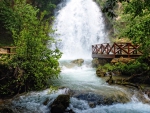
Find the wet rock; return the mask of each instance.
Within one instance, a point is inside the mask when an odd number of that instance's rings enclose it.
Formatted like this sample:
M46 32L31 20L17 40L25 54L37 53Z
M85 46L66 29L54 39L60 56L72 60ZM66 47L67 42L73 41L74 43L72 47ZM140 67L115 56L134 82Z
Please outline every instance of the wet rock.
M71 110L67 110L63 113L75 113L72 109Z
M96 71L96 75L99 77L104 77L106 73L105 71L101 69L97 69Z
M13 111L13 110L9 108L2 108L1 110L0 108L0 113L16 113L14 112Z
M149 99L150 97L150 87L144 87L146 88L142 91L148 96Z
M80 66L81 66L84 61L83 59L78 59L71 61L71 62L76 64Z
M119 62L126 63L132 62L136 60L135 59L127 58L119 57L121 58L115 58L111 60L111 63L114 64Z
M51 109L51 113L64 113L65 109L65 107L60 103L56 104L58 105L53 105Z
M64 113L66 108L69 106L70 100L70 96L68 95L59 95L54 101L51 105L50 108L51 106L51 113Z
M136 90L134 91L134 95L137 99L138 98L139 101L143 103L150 104L150 98L148 96L148 92L138 91L140 90Z
M88 103L91 108L95 108L96 106L97 105L93 102L90 102Z
M113 75L120 76L121 76L121 72L118 70L113 70L112 74L113 72Z
M72 96L75 92L76 91L69 88L62 86L63 87L59 87L59 89L63 89L65 91L65 95L69 95Z
M43 105L47 105L49 101L49 97L48 99L47 97L43 103Z
M113 84L114 82L113 77L112 79L112 74L109 79L105 81L109 84Z
M102 57L101 59L97 59L99 60L99 64L102 65L106 65L104 64L110 63L110 59L108 59L104 58L104 60Z
M122 92L116 92L116 95L104 95L96 94L89 92L85 93L83 93L74 95L74 97L80 100L84 100L88 101L90 107L92 107L92 108L96 106L97 105L111 105L115 103L125 103L129 101L128 97L127 96L127 95Z
M95 57L92 61L92 66L94 67L98 67L100 64L98 59L96 58Z
M110 63L111 60L109 59L104 59L100 58L102 59L94 58L92 61L92 66L94 67L98 67L100 65L105 65L106 63Z

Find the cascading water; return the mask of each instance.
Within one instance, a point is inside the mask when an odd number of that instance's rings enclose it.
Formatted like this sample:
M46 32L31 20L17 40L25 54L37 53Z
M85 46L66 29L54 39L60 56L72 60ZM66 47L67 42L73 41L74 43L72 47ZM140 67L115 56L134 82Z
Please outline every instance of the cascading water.
M62 60L63 59L83 58L91 58L91 45L97 43L104 43L108 42L107 35L105 31L105 28L101 11L100 10L96 4L96 3L91 0L66 0L60 4L61 10L60 10L55 14L57 14L56 19L54 25L54 29L58 30L54 33L56 33L55 38L59 40L60 39L61 41L55 45L63 52ZM66 4L65 7L61 7L64 6L61 4Z
M58 90L50 95L49 89L39 92L35 92L27 94L13 100L12 104L15 111L18 111L15 113L50 113L50 105L59 94L63 94L67 92L69 88L75 91L79 91L78 93L84 94L84 99L80 99L75 96L70 98L70 104L68 109L72 109L76 113L150 113L150 105L142 103L138 98L127 90L121 87L117 86L110 86L103 81L102 79L97 77L95 73L95 69L91 67L91 45L97 43L105 43L110 41L107 38L107 33L105 33L105 27L103 18L101 12L99 8L93 0L65 0L60 4L59 4L57 9L55 13L56 18L54 24L54 28L56 31L54 35L56 39L61 41L53 45L58 48L64 53L60 61L60 65L62 69L59 79L54 79L49 82L55 86L62 87L66 87L68 88ZM99 94L107 96L108 95L113 98L129 100L127 103L121 104L123 103L118 103L111 105L100 105L96 103L95 107L91 108L88 101L95 101L99 100ZM84 62L82 66L78 66L71 63L71 60L77 59L79 58L83 58ZM143 97L146 97L148 101L150 100L147 95L144 94Z

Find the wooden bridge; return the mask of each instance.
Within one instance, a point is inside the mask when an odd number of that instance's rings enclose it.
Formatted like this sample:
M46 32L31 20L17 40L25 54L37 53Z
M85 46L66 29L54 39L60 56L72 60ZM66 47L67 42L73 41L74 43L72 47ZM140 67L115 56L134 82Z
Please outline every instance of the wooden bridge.
M106 43L102 43L104 44L100 44L92 45L92 58L102 58L106 59L104 58L108 59L124 57L125 58L137 58L142 55L142 53L139 49L140 45L134 45L131 43L116 43L112 44Z

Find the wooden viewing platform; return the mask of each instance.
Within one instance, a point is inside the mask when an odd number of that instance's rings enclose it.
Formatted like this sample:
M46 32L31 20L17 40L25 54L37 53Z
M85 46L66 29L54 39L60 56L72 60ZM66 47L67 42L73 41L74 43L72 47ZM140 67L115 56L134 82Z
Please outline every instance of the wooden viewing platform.
M107 43L102 43L104 44L100 44L92 45L92 58L101 58L106 59L104 58L108 59L124 57L125 58L137 58L142 55L142 53L139 49L140 45L134 45L131 43L115 43L111 44Z
M7 55L16 54L15 49L16 51L16 47L12 46L7 46L3 47L0 47L0 55L6 55L9 54Z

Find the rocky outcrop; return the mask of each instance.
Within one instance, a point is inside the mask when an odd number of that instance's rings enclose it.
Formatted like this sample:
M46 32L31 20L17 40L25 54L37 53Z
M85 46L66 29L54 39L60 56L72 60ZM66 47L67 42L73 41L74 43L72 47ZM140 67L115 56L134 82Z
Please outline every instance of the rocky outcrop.
M104 77L106 73L105 70L99 69L96 70L96 75L100 77Z
M122 92L116 92L116 95L110 94L112 95L105 95L95 94L91 92L87 92L83 93L80 93L73 96L74 97L81 100L86 100L91 108L93 108L97 105L111 105L115 103L125 103L129 101L129 98L128 100L127 95Z
M92 66L94 67L98 67L100 64L98 58L94 58L92 61Z
M150 87L145 87L143 91L148 97L149 99L150 97Z
M100 58L102 59L94 58L92 61L92 66L94 67L98 67L99 65L103 65L107 63L110 63L111 59L104 59Z
M84 60L82 59L78 59L71 61L71 63L74 63L80 66L83 64Z
M0 108L0 113L16 113L11 109L6 107L1 109Z
M129 58L125 58L121 57L119 58L115 58L111 60L111 63L114 64L119 62L127 64L127 63L135 61L135 59Z
M51 109L51 113L64 113L66 109L69 105L70 101L70 96L68 95L59 95L54 101L51 105L50 107Z

